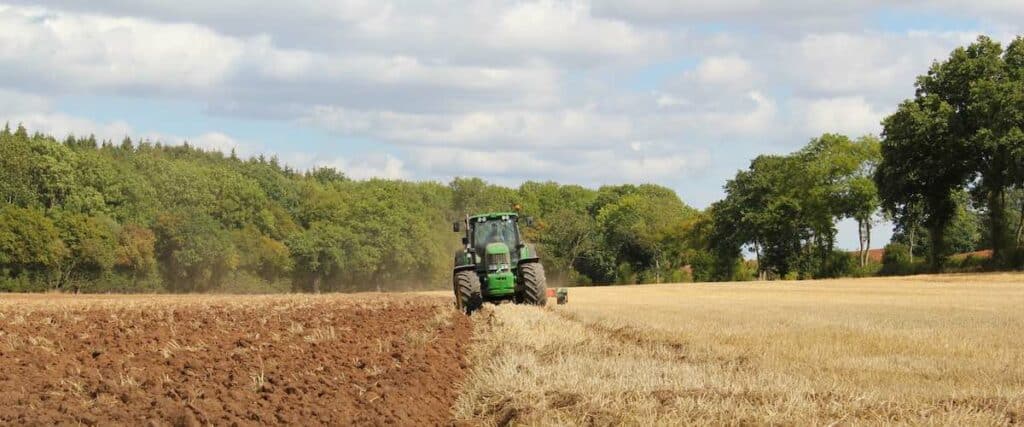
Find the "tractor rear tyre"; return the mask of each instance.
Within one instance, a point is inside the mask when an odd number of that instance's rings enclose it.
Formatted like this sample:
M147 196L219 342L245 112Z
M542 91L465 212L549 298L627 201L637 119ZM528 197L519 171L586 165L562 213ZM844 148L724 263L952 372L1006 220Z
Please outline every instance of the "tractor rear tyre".
M520 273L522 285L520 292L520 301L526 304L544 306L547 302L547 294L545 273L542 264L538 262L531 262L520 265Z
M471 314L482 306L483 302L479 278L475 272L470 270L466 270L457 272L454 278L456 305L467 314Z

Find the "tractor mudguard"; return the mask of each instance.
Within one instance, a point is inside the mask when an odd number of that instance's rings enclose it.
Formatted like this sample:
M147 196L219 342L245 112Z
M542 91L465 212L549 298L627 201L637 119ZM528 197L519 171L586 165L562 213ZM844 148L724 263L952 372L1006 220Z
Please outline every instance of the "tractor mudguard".
M527 263L535 262L539 262L539 256L536 251L532 244L524 244L520 249L518 264L521 265Z
M464 250L457 253L454 260L454 272L457 272L465 270L476 270L476 265L473 254L470 252Z

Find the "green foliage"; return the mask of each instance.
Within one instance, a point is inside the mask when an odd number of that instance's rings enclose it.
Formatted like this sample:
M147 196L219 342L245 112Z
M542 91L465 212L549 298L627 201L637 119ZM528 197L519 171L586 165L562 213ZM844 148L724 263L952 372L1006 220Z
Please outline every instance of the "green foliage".
M61 239L68 249L64 257L58 264L56 270L60 276L55 288L76 291L102 277L113 269L115 263L118 242L116 224L113 220L104 216L89 216L84 214L69 212L56 212L56 223Z
M862 250L868 249L871 220L878 208L877 190L869 177L878 160L878 141L871 136L853 140L841 135L826 134L812 140L801 151L785 156L760 156L754 159L748 169L740 172L724 186L728 197L712 206L711 242L707 247L716 257L713 278L723 280L735 277L743 247L747 248L757 256L758 276L773 278L835 277L839 274L848 274L852 267L834 254L835 221L845 218L852 218L862 225Z
M954 254L974 251L984 248L987 242L982 232L986 231L983 214L970 207L971 202L967 193L961 190L953 193L951 197L955 205L952 217L949 222L944 233L944 242L942 251L940 255L944 258ZM893 236L892 240L913 248L913 257L923 258L931 254L931 238L930 231L918 222L913 224L897 224L897 231ZM908 227L913 227L912 233ZM910 239L913 234L913 243Z
M156 237L153 231L144 227L132 224L128 224L121 227L117 240L118 245L115 251L115 269L135 279L147 277L156 271L156 254L155 250Z
M852 276L859 266L856 259L851 254L844 251L836 250L832 250L825 258L818 267L813 277L820 278L835 278Z
M326 222L316 222L308 229L294 235L286 242L294 261L295 281L294 289L305 291L320 292L322 282L336 273L346 263L342 249L348 242L350 238L342 228Z
M882 266L879 273L885 275L905 275L914 274L920 270L921 263L916 263L912 260L909 247L901 243L894 242L887 245L884 249L884 253L882 262Z
M37 208L22 208L12 205L0 206L0 268L11 277L26 277L30 279L56 268L68 253L68 249L60 238L58 230L53 221L46 217L43 211Z
M5 219L0 228L0 286L11 291L56 288L74 291L213 291L254 292L290 289L314 291L414 289L426 286L441 287L450 279L450 257L458 242L448 229L452 219L476 209L508 209L523 194L536 194L532 205L543 215L553 214L550 208L571 206L583 212L595 192L578 186L540 185L554 193L523 191L491 185L477 179L457 179L448 185L377 180L352 181L335 169L320 168L301 175L263 157L246 160L184 146L170 146L126 139L117 145L90 137L69 137L62 142L21 129L0 131L0 205ZM581 277L570 265L568 276ZM562 201L577 200L573 206Z
M982 36L969 46L955 49L946 60L934 63L927 74L918 77L915 98L904 102L895 113L884 120L883 160L876 175L885 209L900 223L922 222L929 231L931 265L933 270L941 269L948 253L956 251L950 245L948 233L973 234L972 230L950 229L958 213L955 193L968 189L978 205L984 205L988 244L994 251L994 263L1005 266L1012 265L1013 254L1022 244L1010 226L1008 195L1024 185L1024 112L1024 40L1018 36L1005 50L990 38Z
M205 213L192 210L174 212L159 215L154 226L157 239L156 254L168 289L175 292L200 292L215 289L239 266L239 258L236 248L232 243L229 233L221 227L217 220Z

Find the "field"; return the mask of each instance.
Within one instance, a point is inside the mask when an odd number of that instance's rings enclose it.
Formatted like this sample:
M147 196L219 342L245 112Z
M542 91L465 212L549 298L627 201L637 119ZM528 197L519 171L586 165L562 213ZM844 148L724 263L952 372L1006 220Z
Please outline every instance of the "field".
M1024 419L1024 273L769 283L652 285L571 289L569 305L542 308L507 305L491 306L469 318L452 310L448 293L290 296L130 296L0 295L0 424L87 424L213 425L282 423L299 424L503 425L854 424L1014 424Z
M471 330L470 322L441 298L368 294L362 295L237 297L205 296L104 296L0 295L0 424L200 425L264 424L269 423L350 425L383 424L436 424L448 421L459 383L467 367L462 355Z
M747 284L656 285L571 289L569 304L545 311L515 306L496 306L476 318L477 336L472 360L474 367L455 408L457 418L492 424L590 425L767 424L1018 424L1024 419L1024 274L993 274Z

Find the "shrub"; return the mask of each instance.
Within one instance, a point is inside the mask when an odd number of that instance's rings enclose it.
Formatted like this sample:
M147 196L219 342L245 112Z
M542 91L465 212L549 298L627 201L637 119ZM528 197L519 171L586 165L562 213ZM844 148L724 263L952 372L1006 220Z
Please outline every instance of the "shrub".
M856 266L853 270L850 275L853 277L859 278L876 276L880 274L883 267L883 264L876 262L870 262L863 266Z
M923 271L927 267L925 261L911 262L911 255L908 246L901 243L890 243L885 249L882 266L879 272L880 275L907 275L916 274Z
M968 255L960 261L956 267L958 272L977 272L986 270L991 265L991 259L983 257L979 257L972 255Z
M815 275L816 278L835 278L851 276L856 268L856 263L855 258L845 251L834 250L826 256Z

